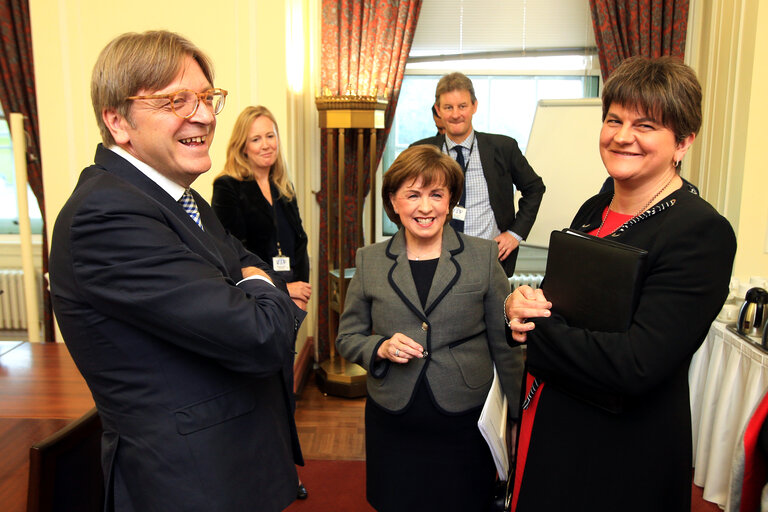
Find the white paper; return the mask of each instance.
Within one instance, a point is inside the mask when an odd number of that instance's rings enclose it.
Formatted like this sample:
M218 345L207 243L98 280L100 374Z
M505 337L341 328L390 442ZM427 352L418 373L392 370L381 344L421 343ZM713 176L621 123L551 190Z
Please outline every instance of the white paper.
M509 464L506 437L508 401L502 390L498 374L494 365L494 379L478 421L478 428L489 446L500 480L506 480L509 473Z

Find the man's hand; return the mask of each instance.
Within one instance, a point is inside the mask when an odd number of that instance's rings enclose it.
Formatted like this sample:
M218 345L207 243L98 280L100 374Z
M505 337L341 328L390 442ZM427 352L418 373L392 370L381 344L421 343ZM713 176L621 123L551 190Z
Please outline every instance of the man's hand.
M507 231L505 231L493 239L498 243L499 252L498 259L503 262L519 245L519 241Z
M241 270L244 279L245 278L258 275L266 278L274 284L270 276L266 272L259 268L254 266L247 267L243 267Z

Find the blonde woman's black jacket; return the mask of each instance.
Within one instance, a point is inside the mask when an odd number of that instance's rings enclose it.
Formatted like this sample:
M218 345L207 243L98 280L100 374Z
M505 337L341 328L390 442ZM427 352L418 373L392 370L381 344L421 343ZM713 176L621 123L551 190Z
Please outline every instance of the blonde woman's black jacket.
M276 246L277 232L275 226L274 210L262 193L256 181L241 181L229 176L220 176L214 181L213 188L212 206L220 221L229 232L241 241L246 248L270 264L273 256L277 255ZM303 228L296 197L289 201L284 197L279 195L275 186L271 185L274 205L281 204L291 227L294 240L295 253L290 255L294 281L309 282L309 262L307 248L307 236Z

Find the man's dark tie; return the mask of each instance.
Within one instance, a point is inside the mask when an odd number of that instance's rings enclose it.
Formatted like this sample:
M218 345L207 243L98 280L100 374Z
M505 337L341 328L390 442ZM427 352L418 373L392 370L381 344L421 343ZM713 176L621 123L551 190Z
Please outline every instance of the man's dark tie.
M183 207L186 212L199 227L203 229L198 208L194 199L189 189L186 189L183 194L179 201Z
M456 144L452 149L456 151L456 160L460 167L465 177L464 187L462 189L462 195L457 205L464 207L466 200L466 167L464 159L462 146ZM455 219L451 219L450 224L457 232L464 232L464 221Z

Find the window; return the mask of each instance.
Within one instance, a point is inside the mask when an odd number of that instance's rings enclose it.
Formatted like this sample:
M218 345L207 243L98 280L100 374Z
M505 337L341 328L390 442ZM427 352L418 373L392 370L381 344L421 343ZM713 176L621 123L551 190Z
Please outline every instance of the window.
M538 102L542 99L572 99L598 96L599 82L599 68L588 0L427 0L423 0L392 127L382 159L382 169L386 170L398 154L414 142L436 133L430 110L433 103L436 84L441 76L452 71L460 71L472 79L478 101L478 110L473 119L473 127L479 131L503 134L515 138L524 153ZM382 234L386 236L395 233L395 227L385 216L377 217L382 219Z
M19 234L17 198L13 149L8 122L4 113L0 107L0 234ZM39 235L42 231L42 219L36 198L29 187L27 187L29 212L32 232Z

